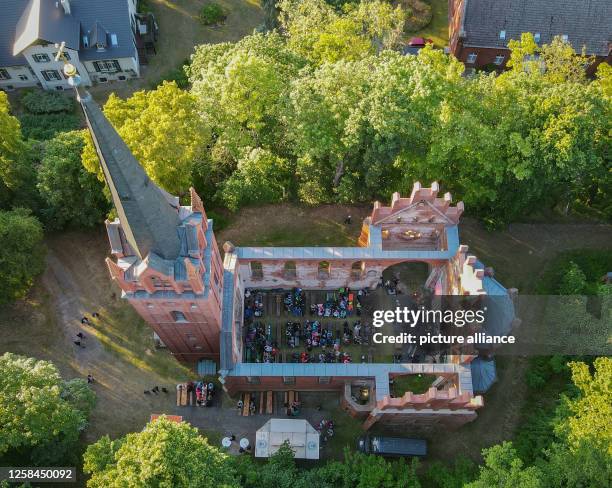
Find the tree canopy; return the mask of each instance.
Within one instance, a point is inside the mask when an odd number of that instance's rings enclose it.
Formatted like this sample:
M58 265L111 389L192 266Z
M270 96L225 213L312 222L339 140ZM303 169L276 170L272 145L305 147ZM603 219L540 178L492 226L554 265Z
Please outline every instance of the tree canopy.
M593 61L573 51L572 46L558 38L540 47L529 33L509 43L513 54L507 72L464 75L464 66L453 57L427 46L415 56L401 54L399 47L406 12L384 1L368 0L334 7L323 0L284 0L279 3L279 30L249 35L238 41L197 46L186 71L192 88L187 92L169 82L151 91L138 92L126 101L111 96L104 111L154 180L171 193L183 194L191 182L208 203L235 209L243 205L291 200L309 203L354 203L389 198L394 191L409 192L413 181L436 181L464 202L469 211L495 226L539 212L592 209L609 219L612 182L607 148L610 144L610 70L601 66L595 81L586 79L583 64ZM91 151L85 150L85 165L92 171Z
M50 362L6 353L0 357L0 458L23 462L27 460L39 464L60 462L68 460L75 462L76 443L81 432L87 424L87 417L95 400L94 394L82 380L69 382L63 381L56 367Z
M89 227L101 223L109 210L109 204L103 193L103 185L95 176L84 168L81 161L81 154L86 141L83 131L61 133L44 144L42 158L39 170L37 187L44 203L41 213L48 227L54 229L61 229L68 226L79 227Z
M128 434L119 440L111 441L107 435L88 447L84 455L84 471L91 475L87 485L92 488L107 488L128 486L139 487L181 487L222 488L237 487L227 455L222 453L215 447L209 445L205 438L201 437L196 429L185 423L175 423L163 417L146 425L142 432Z
M165 82L154 90L136 92L128 100L123 100L112 93L104 107L104 114L114 126L122 138L153 180L171 193L181 195L185 194L191 184L193 168L201 158L209 140L210 134L205 121L200 117L196 107L194 97L189 93L178 88L175 82ZM90 139L87 138L88 146L84 152L83 164L90 172L96 173L102 181L101 169Z
M0 289L0 304L23 297L32 285L34 277L43 271L44 265L43 231L40 222L25 209L17 209L10 211L0 211L0 281L2 285Z

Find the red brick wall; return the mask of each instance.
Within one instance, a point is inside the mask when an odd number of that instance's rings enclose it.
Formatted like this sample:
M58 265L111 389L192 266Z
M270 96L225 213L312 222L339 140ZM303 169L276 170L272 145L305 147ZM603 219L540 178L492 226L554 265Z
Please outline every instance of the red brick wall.
M502 48L470 47L463 46L463 44L460 39L453 51L452 51L456 58L464 63L468 67L481 68L494 62L497 55L503 55L504 59L503 64L499 65L499 69L504 69L510 56L510 50ZM477 58L475 63L467 63L467 58L470 53L477 53Z
M265 376L259 378L259 383L255 384L248 383L247 377L234 377L230 376L225 378L225 387L230 395L246 391L288 391L292 390L303 391L342 391L344 387L345 382L356 378L344 377L331 377L330 383L326 384L319 383L319 377L295 377L295 384L285 384L282 376L276 377Z

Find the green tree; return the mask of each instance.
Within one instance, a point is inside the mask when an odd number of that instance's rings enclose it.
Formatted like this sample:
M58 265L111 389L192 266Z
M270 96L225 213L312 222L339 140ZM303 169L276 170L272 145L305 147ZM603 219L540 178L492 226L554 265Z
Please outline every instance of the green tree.
M68 460L75 462L74 456L79 435L87 423L86 412L78 409L66 396L70 390L74 391L75 384L68 385L62 379L56 367L50 362L6 353L0 357L0 456L10 461L42 463L54 463ZM92 401L92 392L78 394L81 399L86 398L89 405Z
M560 487L579 487L602 488L607 487L612 476L612 430L609 420L612 415L612 359L608 357L595 358L593 375L588 364L577 362L569 363L573 381L580 393L575 397L563 397L557 413L555 432L557 439L545 452L544 458L538 464L546 475L549 486Z
M567 437L570 445L574 447L587 440L591 446L604 451L612 458L612 425L610 421L612 417L612 358L606 357L601 357L594 360L594 374L591 374L588 364L577 362L569 363L573 382L580 391L579 397L575 399L567 399L568 405L571 415L566 426L567 430L563 432Z
M275 155L269 150L257 148L255 149L246 149L244 157L240 159L236 170L224 183L221 190L221 198L230 210L235 210L244 205L278 202L287 197L292 175L291 168L287 161Z
M287 34L290 48L316 64L341 60L357 60L384 49L397 48L400 44L406 15L400 6L393 7L390 3L377 0L365 0L356 4L348 4L339 12L323 0L284 0L277 5L280 9L279 17L282 28Z
M135 156L143 166L153 181L172 194L184 195L191 184L193 168L201 158L210 140L210 132L206 120L200 117L194 98L189 92L182 90L173 82L165 82L154 90L136 92L128 100L123 100L112 93L104 107L104 113ZM87 170L98 175L102 179L98 161L90 141L83 154L83 163Z
M6 93L0 91L0 208L9 208L13 205L20 205L32 207L34 198L35 172L32 162L32 156L29 145L25 142L22 136L20 124L17 118L11 115L9 102Z
M270 151L278 158L288 159L292 153L287 134L286 122L288 99L291 82L305 63L304 59L287 49L285 41L277 32L248 36L234 44L203 45L197 48L188 71L193 93L197 101L198 109L210 123L214 135L205 158L195 171L195 186L201 194L222 197L222 193L217 191L222 183L238 170L238 162L254 148ZM284 178L280 174L276 180ZM279 168L281 174L284 168Z
M106 436L89 446L84 455L84 471L90 475L87 486L106 488L130 486L137 487L220 487L224 488L237 487L228 457L216 448L208 444L207 440L199 435L197 430L186 423L174 423L162 417L146 426L142 432L128 434L118 441L112 441Z
M558 291L560 295L579 295L583 293L587 284L585 274L577 264L570 260L567 270L566 270L558 287Z
M0 211L0 280L3 284L0 288L0 304L24 297L31 286L35 277L44 270L44 260L43 233L41 224L35 217L31 216L29 210L21 209L16 209L12 211Z
M477 467L472 461L464 457L460 456L453 461L452 466L447 466L441 462L437 461L432 463L428 468L426 473L424 479L431 488L463 488L465 484L473 481L477 474Z
M478 479L465 485L466 488L514 488L518 487L525 488L539 488L545 486L542 480L542 472L537 468L532 466L528 467L524 466L510 442L504 442L503 444L494 446L488 449L483 450L483 454L485 459L485 465L481 467Z
M60 229L70 226L76 227L85 226L89 227L100 223L109 210L109 204L103 193L103 185L95 176L84 168L81 159L81 154L85 144L84 133L77 131L59 134L44 145L41 163L38 173L38 180L37 187L44 203L41 213L46 224L53 229Z

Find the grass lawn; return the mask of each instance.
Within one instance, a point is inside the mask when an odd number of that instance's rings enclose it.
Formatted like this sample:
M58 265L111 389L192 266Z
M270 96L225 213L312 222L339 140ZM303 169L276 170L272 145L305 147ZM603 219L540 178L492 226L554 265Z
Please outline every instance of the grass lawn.
M424 28L412 34L411 37L418 37L429 38L433 40L436 47L442 48L448 45L449 38L448 35L448 0L423 0L432 6L432 20L430 24Z
M402 396L407 392L411 392L417 394L425 393L436 379L435 375L420 374L416 375L412 375L396 376L394 379L392 388L393 396L397 398Z

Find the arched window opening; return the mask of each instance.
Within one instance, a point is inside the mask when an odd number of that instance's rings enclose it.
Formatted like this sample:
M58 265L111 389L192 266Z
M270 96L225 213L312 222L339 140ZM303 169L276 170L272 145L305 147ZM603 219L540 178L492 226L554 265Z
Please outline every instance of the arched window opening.
M171 314L175 322L187 322L187 320L183 312L179 311L172 311Z
M263 279L263 270L262 263L258 261L252 261L250 264L251 274L251 278L254 279Z
M318 275L320 279L324 279L329 278L330 274L330 263L327 261L320 261L318 265Z
M359 279L362 277L364 269L364 262L362 261L357 261L352 264L351 269L351 275L352 279Z
M293 279L297 277L296 262L294 261L286 261L284 265L284 277L287 279Z

